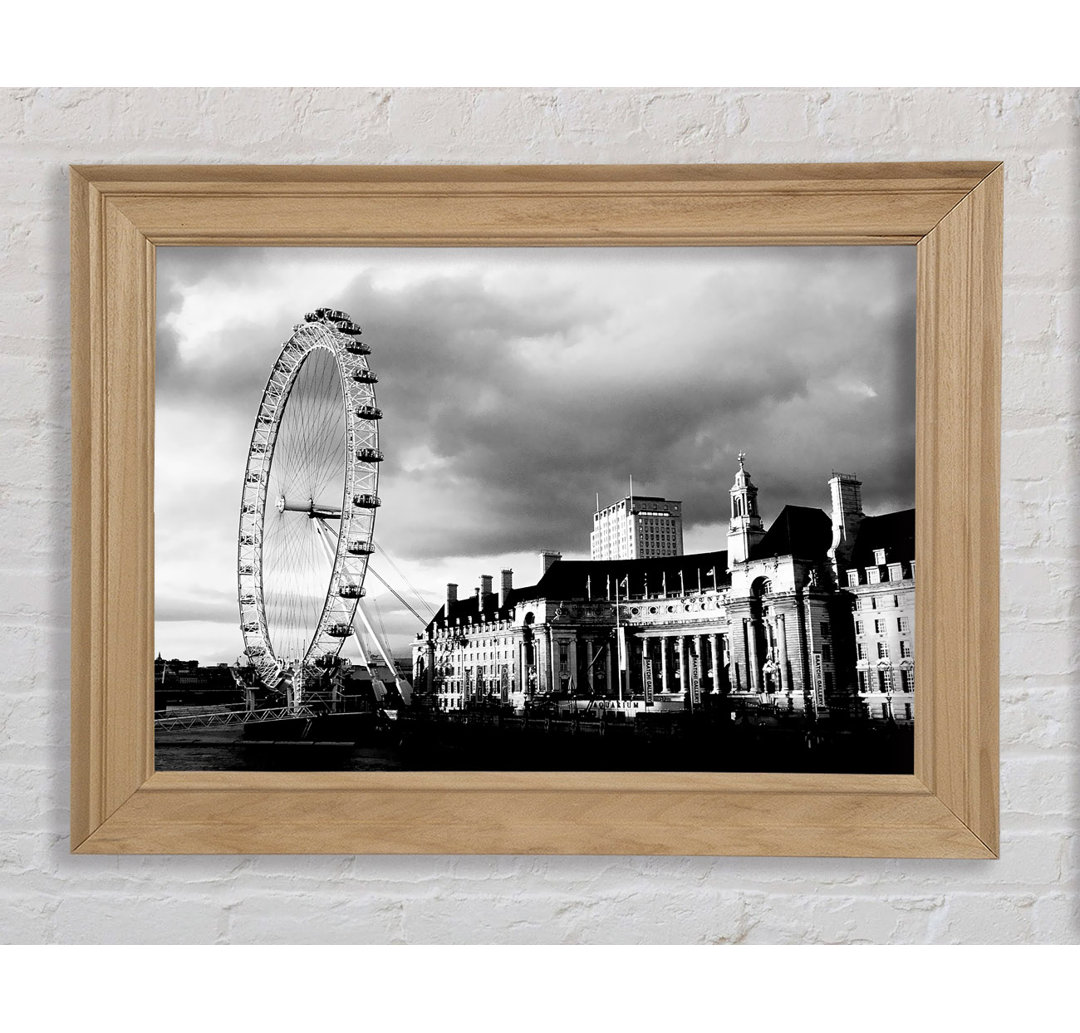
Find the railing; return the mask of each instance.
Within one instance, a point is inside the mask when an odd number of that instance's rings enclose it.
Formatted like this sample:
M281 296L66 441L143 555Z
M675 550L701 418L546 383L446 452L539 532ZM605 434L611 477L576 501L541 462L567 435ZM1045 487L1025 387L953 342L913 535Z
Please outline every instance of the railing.
M248 723L256 723L293 717L306 718L316 716L309 708L301 707L294 711L286 707L254 711L250 711L244 708L195 708L182 714L155 713L155 729L165 731L183 730L199 728L224 727Z

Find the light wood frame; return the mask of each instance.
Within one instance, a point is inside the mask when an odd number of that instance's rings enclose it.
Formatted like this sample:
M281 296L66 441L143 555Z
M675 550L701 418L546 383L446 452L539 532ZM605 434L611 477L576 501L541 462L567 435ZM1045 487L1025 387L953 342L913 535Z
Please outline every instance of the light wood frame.
M872 165L528 167L72 167L72 706L71 851L79 853L484 853L723 854L996 857L998 848L998 564L1002 167L997 162ZM155 248L161 245L726 245L735 244L914 244L918 250L916 651L918 664L914 776L693 773L310 773L154 772L152 715L154 326Z

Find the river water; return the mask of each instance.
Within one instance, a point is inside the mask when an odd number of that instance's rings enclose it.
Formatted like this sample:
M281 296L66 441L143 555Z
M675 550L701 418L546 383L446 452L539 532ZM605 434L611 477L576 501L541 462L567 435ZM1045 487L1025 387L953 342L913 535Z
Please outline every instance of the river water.
M343 771L386 771L403 770L403 765L391 747L354 747L347 750L294 747L282 749L257 748L236 741L224 743L155 743L155 769L159 771L271 771L294 770Z

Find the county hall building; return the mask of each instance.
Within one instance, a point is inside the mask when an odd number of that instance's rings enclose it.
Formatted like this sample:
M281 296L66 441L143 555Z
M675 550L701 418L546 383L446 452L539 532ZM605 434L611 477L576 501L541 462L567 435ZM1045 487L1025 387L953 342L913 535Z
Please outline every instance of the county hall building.
M443 606L413 644L414 690L438 709L454 711L478 704L503 704L519 710L547 703L641 714L752 702L816 718L840 713L908 723L913 718L914 666L914 510L865 517L861 503L861 484L854 476L834 473L829 482L831 511L787 505L767 529L759 516L757 492L742 455L730 493L730 517L723 551L631 559L563 560L558 552L543 552L543 572L536 584L515 588L511 570L502 570L497 591L490 575L480 575L476 589L460 598L457 585L448 585ZM626 499L616 505L627 518L634 516ZM634 503L656 504L666 500L643 498Z

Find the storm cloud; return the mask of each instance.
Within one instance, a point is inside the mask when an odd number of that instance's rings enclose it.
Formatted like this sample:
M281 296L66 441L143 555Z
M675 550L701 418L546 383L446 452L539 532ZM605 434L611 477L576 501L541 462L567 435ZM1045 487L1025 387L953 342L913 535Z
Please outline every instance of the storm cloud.
M363 327L378 375L384 452L376 539L433 604L447 579L472 584L477 576L546 547L585 557L596 496L602 506L626 495L631 475L637 492L683 499L688 549L722 548L728 491L740 451L746 451L766 522L788 503L828 508L826 481L834 469L860 475L869 514L914 505L915 259L913 248L553 249L162 249L158 253L156 516L159 639L204 596L207 622L221 621L223 638L208 658L227 658L239 652L239 633L221 600L234 590L237 513L244 462L253 419L271 363L294 324L317 304L346 309ZM388 595L379 614L399 646L418 622Z

